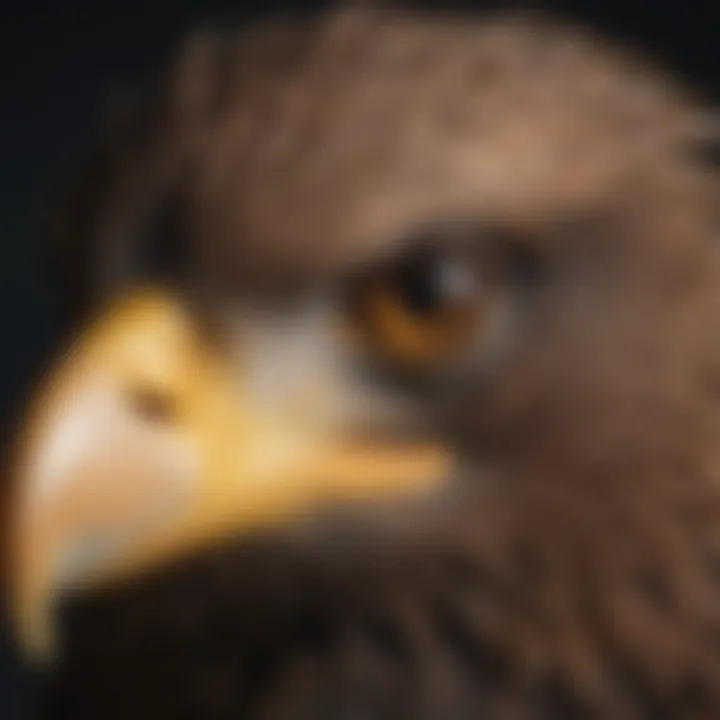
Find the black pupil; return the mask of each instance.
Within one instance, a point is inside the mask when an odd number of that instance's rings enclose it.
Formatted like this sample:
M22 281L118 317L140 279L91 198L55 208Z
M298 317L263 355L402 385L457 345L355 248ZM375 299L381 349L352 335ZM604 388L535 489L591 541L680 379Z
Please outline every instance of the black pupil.
M449 289L444 281L443 262L440 258L423 256L408 260L398 267L393 278L394 283L406 309L413 314L424 316L432 315L443 310L448 300L448 293Z

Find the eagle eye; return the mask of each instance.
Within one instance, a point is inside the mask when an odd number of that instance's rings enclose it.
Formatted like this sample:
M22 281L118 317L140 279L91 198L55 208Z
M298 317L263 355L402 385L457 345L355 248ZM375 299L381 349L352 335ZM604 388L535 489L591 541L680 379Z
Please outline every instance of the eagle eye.
M482 329L482 322L492 308L496 290L468 255L451 249L434 249L424 248L391 262L368 270L351 283L350 302L352 325L367 346L375 353L392 362L413 367L437 366L462 352Z

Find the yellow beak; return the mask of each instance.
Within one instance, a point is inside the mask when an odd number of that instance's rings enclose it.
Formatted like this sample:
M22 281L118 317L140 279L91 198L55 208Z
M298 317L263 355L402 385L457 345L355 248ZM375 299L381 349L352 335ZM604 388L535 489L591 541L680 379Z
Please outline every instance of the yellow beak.
M62 593L122 579L230 534L242 534L302 519L325 503L371 500L434 487L446 472L450 457L438 446L407 447L354 445L327 434L321 436L281 417L264 415L248 401L240 373L205 341L179 301L159 291L145 290L119 300L80 337L68 355L52 373L31 407L18 442L12 480L13 497L9 564L11 606L20 642L31 656L46 658L56 648L52 606Z

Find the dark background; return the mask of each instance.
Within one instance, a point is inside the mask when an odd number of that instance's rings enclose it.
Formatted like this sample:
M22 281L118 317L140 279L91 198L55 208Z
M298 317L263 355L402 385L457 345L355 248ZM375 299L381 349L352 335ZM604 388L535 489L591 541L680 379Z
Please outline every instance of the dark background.
M222 0L176 0L172 2L125 0L63 0L9 0L0 11L0 47L2 75L7 76L0 87L0 427L4 437L21 401L63 331L61 305L44 276L43 247L48 235L49 210L98 125L107 89L140 80L166 61L184 30L202 20L227 17L242 20L277 9L278 3ZM594 25L619 38L641 43L678 71L690 77L716 101L720 95L720 52L716 49L720 23L712 19L712 0L694 0L680 3L657 0L550 0L533 4ZM30 679L19 671L8 645L0 636L0 720L13 720L23 715ZM455 6L486 7L484 3L465 2ZM284 5L299 9L298 3Z

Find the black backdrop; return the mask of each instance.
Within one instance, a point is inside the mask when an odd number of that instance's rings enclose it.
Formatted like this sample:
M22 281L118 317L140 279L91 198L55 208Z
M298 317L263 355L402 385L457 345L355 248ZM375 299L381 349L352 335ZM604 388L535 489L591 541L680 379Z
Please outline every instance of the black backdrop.
M278 7L276 2L218 0L145 0L44 0L5 0L0 15L0 50L4 80L0 89L0 430L6 432L18 406L63 329L57 300L44 277L42 252L50 204L98 122L101 102L106 88L140 79L165 60L185 28L204 19L232 17L242 20ZM716 100L720 97L720 54L717 43L720 22L712 20L712 0L688 0L682 3L658 0L535 0L534 5L562 12L566 16L588 21L620 37L642 43L698 83ZM21 717L28 695L28 678L19 672L7 645L0 636L0 719L11 720ZM455 6L484 7L485 3L454 3Z

